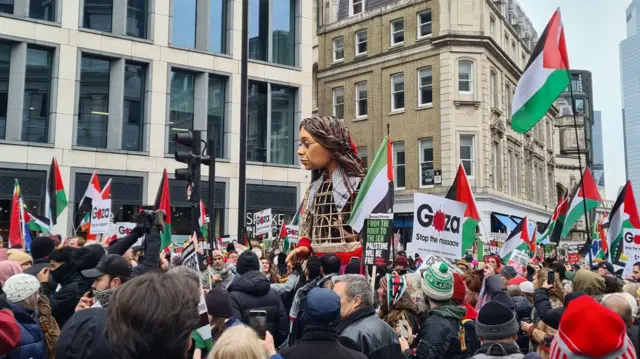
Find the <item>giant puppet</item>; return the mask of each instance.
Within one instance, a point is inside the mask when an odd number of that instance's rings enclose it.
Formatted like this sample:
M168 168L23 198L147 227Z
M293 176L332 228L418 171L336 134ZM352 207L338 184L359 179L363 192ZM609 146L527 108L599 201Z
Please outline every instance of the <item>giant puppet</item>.
M352 257L362 258L362 245L359 235L347 225L351 211L361 183L366 173L363 162L358 155L357 150L343 121L332 117L314 117L305 119L301 122L299 136L300 146L297 152L304 167L312 173L310 185L306 193L302 207L304 211L301 218L298 246L287 257L288 262L306 258L311 254L318 256L327 253L335 253L341 260L342 265L347 265Z

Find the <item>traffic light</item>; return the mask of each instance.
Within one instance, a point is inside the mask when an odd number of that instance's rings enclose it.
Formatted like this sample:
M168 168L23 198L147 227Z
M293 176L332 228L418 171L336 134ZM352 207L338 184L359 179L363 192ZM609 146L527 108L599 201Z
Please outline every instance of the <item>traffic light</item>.
M175 169L175 178L190 183L195 182L197 177L199 177L196 172L199 164L198 157L200 149L200 132L197 131L190 132L178 133L175 135L176 149L174 157L176 161L187 164L188 168ZM189 148L189 150L180 149L180 146Z

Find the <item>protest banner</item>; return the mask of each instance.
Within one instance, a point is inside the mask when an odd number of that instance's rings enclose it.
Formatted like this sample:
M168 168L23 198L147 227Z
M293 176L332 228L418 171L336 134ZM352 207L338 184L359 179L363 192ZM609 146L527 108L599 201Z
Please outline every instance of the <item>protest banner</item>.
M462 270L447 260L437 256L432 255L428 255L430 256L425 257L423 262L418 269L418 272L422 273L429 267L433 264L438 261L445 263L449 268L452 272L457 273L461 275L465 274Z
M380 214L370 214L365 221L365 227L363 235L362 233L363 247L362 264L369 266L373 265L378 266L387 266L390 253L390 248L393 231L393 213L382 213Z
M296 244L298 243L299 237L299 226L297 225L287 225L286 227L287 235L289 239L289 243Z
M624 268L622 277L625 279L629 278L631 276L633 269L633 264L640 261L640 229L630 228L624 228L623 231L623 247L622 254L620 257L620 263L625 259L624 264L621 265L625 267Z
M419 193L414 193L414 205L413 240L407 246L407 251L417 253L424 258L429 255L435 255L453 260L456 260L462 257L462 228L461 219L466 208L466 204L441 197Z
M513 267L520 276L526 276L526 270L527 266L532 259L524 252L520 250L514 249L510 258L508 262L508 265Z
M99 200L95 199L92 202L92 206L90 226L90 234L108 234L111 215L111 199L103 199Z
M271 229L272 215L272 211L270 208L254 213L255 232L255 236L268 234L270 237Z
M202 286L200 284L200 300L198 305L198 309L200 322L200 327L196 330L205 342L210 344L212 340L211 336L211 332L205 298ZM195 244L190 241L184 249L181 256L182 264L183 265L195 271L201 279L202 276L198 262L197 250Z

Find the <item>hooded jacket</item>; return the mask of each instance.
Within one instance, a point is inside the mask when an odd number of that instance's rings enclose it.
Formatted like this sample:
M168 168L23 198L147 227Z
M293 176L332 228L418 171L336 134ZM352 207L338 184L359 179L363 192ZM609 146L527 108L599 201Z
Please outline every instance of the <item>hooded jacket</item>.
M99 359L104 359L113 358L110 345L108 343L104 334L107 326L107 309L97 307L95 308L87 308L76 313L68 320L67 324L58 339L56 350L56 359L82 359L86 358Z
M79 301L86 292L90 290L93 280L86 279L79 273L71 270L67 275L63 277L60 283L60 288L57 292L55 291L50 295L51 311L53 316L61 329L63 329L65 322L75 313L75 308ZM71 265L65 262L64 266L69 266Z
M582 269L575 273L573 284L573 292L583 292L590 296L592 296L596 301L600 302L605 291L605 287L604 278L598 274L584 269Z
M250 271L240 276L227 287L232 306L233 316L241 320L245 324L249 325L249 314L251 310L263 310L267 312L266 325L266 329L273 335L275 346L278 347L285 341L289 331L289 321L283 304L279 296L275 290L271 289L269 281L263 274L258 271Z
M476 310L479 311L487 302L492 301L498 301L508 307L512 310L514 310L514 305L513 301L511 297L508 293L503 281L499 275L493 275L484 279L483 285L479 297L478 302L476 306Z
M44 337L41 329L37 312L25 309L15 304L9 303L9 309L13 312L16 322L20 328L21 338L18 347L9 352L5 358L10 359L46 359L46 353Z
M475 359L487 359L500 358L519 359L524 358L524 354L519 351L517 345L513 343L497 343L495 344L485 344L477 351L473 357Z
M368 359L402 359L401 347L396 333L391 327L377 316L373 308L368 307L359 309L340 321L336 329L343 343L350 343L349 348L359 351L366 355Z
M48 257L36 259L31 267L26 269L23 273L29 274L37 278L37 274L44 268L49 268L50 265ZM50 293L54 292L58 284L50 275L49 282L43 285L44 293Z
M461 358L463 354L461 349L460 332L461 321L467 311L464 307L449 305L444 305L430 310L427 318L418 335L419 342L416 354L410 357L417 359L436 359L440 358L457 359Z
M283 349L280 353L284 359L307 359L313 352L313 358L318 359L368 359L365 355L360 352L350 349L340 343L336 332L333 327L318 326L308 325L304 330L300 343L294 346Z

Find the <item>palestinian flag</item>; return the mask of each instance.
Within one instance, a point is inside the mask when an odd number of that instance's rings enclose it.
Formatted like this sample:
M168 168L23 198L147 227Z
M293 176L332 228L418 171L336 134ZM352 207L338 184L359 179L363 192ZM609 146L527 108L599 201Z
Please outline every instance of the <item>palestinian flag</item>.
M154 210L160 210L164 211L165 215L164 228L163 232L161 236L161 251L168 247L171 243L171 214L172 216L170 200L169 182L166 167L163 172L162 180L158 189L154 206Z
M9 248L11 248L17 245L23 245L23 232L24 230L21 219L22 215L21 216L22 209L20 187L17 178L14 183L14 190L11 203L11 210L9 228L8 242Z
M290 248L290 243L288 234L287 227L284 221L283 221L280 232L279 239L281 241L282 245L282 250L284 253L288 253Z
M86 212L81 222L79 227L81 231L85 231L88 232L88 231L90 227L90 212Z
M354 206L348 224L355 231L359 233L363 228L365 219L372 213L393 213L393 208L394 196L392 154L390 137L386 136L378 150L368 171L361 185L357 196L354 202Z
M529 236L529 228L528 224L527 217L526 217L521 220L509 235L505 241L501 250L500 256L503 260L504 263L507 263L513 251L513 250L517 249L523 251L529 250L531 240Z
M85 198L90 198L91 200L98 199L102 199L100 186L98 176L96 171L94 171L91 177L87 188L84 195L81 200L78 207L79 209L83 203Z
M559 95L566 89L570 82L569 64L562 21L559 8L557 9L541 36L519 81L513 101L512 110L512 129L520 133L524 133L530 130L547 112Z
M530 240L529 245L529 251L533 253L534 256L536 252L537 234L537 230L534 229L533 234Z
M45 196L45 216L51 225L57 225L57 219L62 212L66 207L68 203L64 188L64 187L57 161L54 156L48 174L46 191Z
M594 229L594 233L592 237L595 241L596 237L600 242L600 247L598 251L595 255L596 258L600 258L605 260L609 260L608 257L608 245L605 230L608 226L609 220L608 222L608 217L605 212L605 214L603 217L597 224Z
M199 215L198 222L202 238L208 238L208 221L206 220L207 216L206 208L203 201L201 200L200 199L199 206Z
M546 228L544 232L537 240L537 244L541 244L546 241L547 242L551 242L559 244L560 240L560 235L562 231L566 216L569 206L569 196L567 191L561 200L560 199L556 207L552 216L547 223Z
M581 217L586 216L588 212L597 208L602 201L598 188L592 175L591 171L587 168L584 174L581 182L576 193L573 197L569 206L566 219L562 231L561 238L565 238L567 236L574 225Z
M111 197L111 182L112 180L111 177L105 185L100 194L101 198L104 199L110 199Z
M472 249L476 239L476 228L481 219L474 196L468 181L464 167L460 164L454 181L451 187L445 197L448 199L460 202L466 204L466 208L462 222L462 254L464 255L468 250Z
M612 208L609 218L609 228L606 241L609 245L610 251L610 256L614 264L625 265L620 260L620 255L622 254L623 242L622 240L624 229L629 229L631 228L640 229L640 219L631 183L632 182L628 181L618 196Z
M50 233L51 227L51 223L48 218L41 216L35 215L28 211L24 209L24 221L26 224L28 229L31 230L42 233Z

